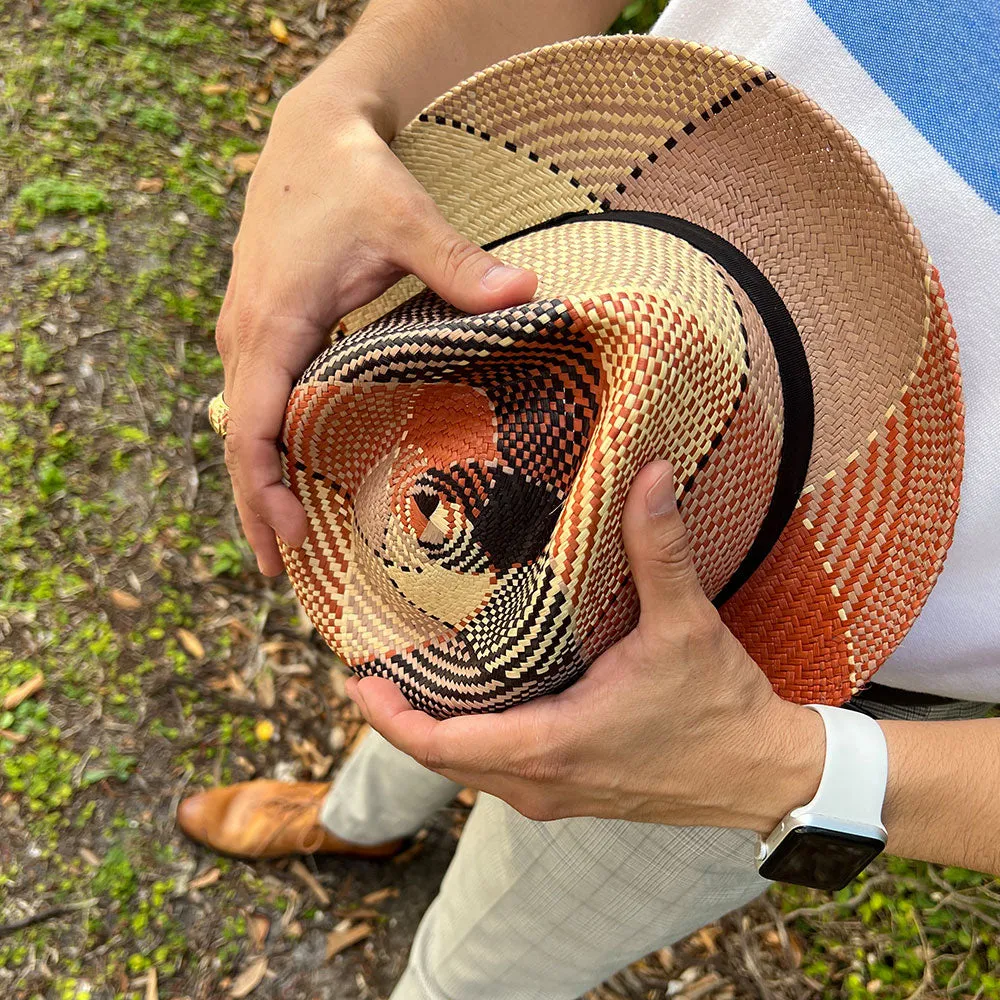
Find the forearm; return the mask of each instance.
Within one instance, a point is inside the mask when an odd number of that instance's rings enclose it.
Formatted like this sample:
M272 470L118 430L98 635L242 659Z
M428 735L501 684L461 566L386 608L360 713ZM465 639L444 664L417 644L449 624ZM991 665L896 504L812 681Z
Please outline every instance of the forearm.
M881 722L889 748L889 782L883 817L889 835L888 850L899 855L1000 874L1000 718L970 721L940 722Z
M366 101L376 127L388 139L437 96L476 71L510 55L550 42L605 31L623 5L623 0L505 0L491 4L478 0L373 0L350 35L309 78L310 89L328 89L332 96L348 85L353 94Z

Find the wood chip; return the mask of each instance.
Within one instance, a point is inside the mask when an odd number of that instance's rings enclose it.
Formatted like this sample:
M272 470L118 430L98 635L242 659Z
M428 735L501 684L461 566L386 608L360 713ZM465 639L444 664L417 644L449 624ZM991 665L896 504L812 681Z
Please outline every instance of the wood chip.
M423 852L425 845L423 841L418 841L405 850L391 858L394 865L403 865L407 864L418 856Z
M326 957L328 961L341 952L368 937L372 932L372 926L367 923L362 923L344 930L334 930L327 935L326 950Z
M368 906L375 906L387 899L391 898L395 898L399 896L399 889L394 887L387 887L382 889L376 890L362 897L361 903Z
M43 673L39 671L27 681L9 691L3 702L3 710L12 710L17 708L20 704L40 691L44 686L45 681Z
M6 739L14 743L19 744L26 742L27 738L25 735L5 729L0 729L0 739Z
M260 154L256 153L243 153L235 155L232 160L232 165L235 172L239 175L246 175L251 174L257 165Z
M470 809L475 804L478 794L476 790L469 788L463 788L456 797L456 800L462 805Z
M115 606L124 610L136 610L142 607L142 602L136 595L120 589L112 589L109 593L110 598Z
M158 979L158 974L155 966L149 969L147 976L145 994L145 1000L159 1000Z
M268 967L268 960L266 956L260 956L253 959L232 982L229 991L231 996L235 998L245 997L254 991L264 978Z
M135 185L135 190L140 193L158 194L164 189L164 180L160 177L152 177L150 178L142 178L138 179Z
M371 907L358 907L353 909L336 911L338 916L342 918L354 921L365 920L373 920L384 916L379 910Z
M212 885L218 882L221 877L221 872L219 868L212 868L202 874L191 880L188 886L189 890L198 890Z
M289 871L307 886L320 904L324 907L330 906L330 896L308 869L300 860L296 859L289 867Z
M289 34L286 26L280 18L276 17L272 17L269 23L269 31L272 37L280 44L288 44L289 40Z
M681 996L690 997L700 997L713 990L715 986L722 983L722 977L717 973L713 971L708 973L693 981L680 993Z
M231 89L229 84L221 82L216 83L205 84L201 86L200 91L203 95L210 96L217 96L227 93Z
M251 111L248 111L245 116L246 123L255 131L261 131L263 127L260 117L255 114Z
M202 659L205 655L205 650L203 645L196 635L187 629L183 628L176 629L176 636L181 645L186 652L195 659Z

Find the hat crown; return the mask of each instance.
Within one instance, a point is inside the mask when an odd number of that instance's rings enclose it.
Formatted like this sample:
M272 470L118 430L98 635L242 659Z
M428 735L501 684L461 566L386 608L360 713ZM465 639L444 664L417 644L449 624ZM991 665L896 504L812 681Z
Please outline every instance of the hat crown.
M718 592L742 562L761 525L773 492L782 429L780 419L762 419L759 390L751 382L746 316L763 330L753 305L716 261L681 237L649 226L594 218L585 225L563 224L518 236L503 245L503 259L539 274L538 298L528 304L468 317L427 291L334 345L307 371L291 399L297 429L286 443L294 454L322 455L309 474L335 486L351 504L352 516L341 528L351 566L332 641L350 665L423 643L448 643L460 633L475 671L516 671L515 657L494 655L518 646L519 636L545 616L567 619L549 659L588 662L617 637L637 613L620 532L600 530L622 505L631 480L645 462L665 457L673 461L681 505L702 475L689 522L697 566L708 593ZM766 439L736 448L715 483L705 461L732 434Z

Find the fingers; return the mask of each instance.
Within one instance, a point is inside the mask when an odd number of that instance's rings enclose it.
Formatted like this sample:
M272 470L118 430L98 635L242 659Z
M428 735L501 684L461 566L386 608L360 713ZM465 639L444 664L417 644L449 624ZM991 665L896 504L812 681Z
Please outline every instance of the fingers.
M635 585L638 592L643 619L654 618L659 621L676 621L700 615L713 609L703 591L694 566L687 532L677 509L673 487L673 470L668 462L658 461L646 466L634 480L623 513L623 537Z
M306 515L300 503L282 481L280 456L276 446L293 380L290 374L278 368L265 369L251 366L245 359L238 368L228 400L230 408L229 429L226 439L226 461L233 482L238 508L247 538L257 557L261 573L277 576L283 569L274 534L292 547L298 547L304 542L307 530Z
M413 709L394 683L382 678L372 677L360 679L351 677L346 686L348 695L357 702L368 722L392 744L428 767L432 767L430 749L434 741L434 730L442 724L425 713Z
M416 237L400 255L400 265L418 277L440 296L461 310L472 313L486 312L525 302L534 294L538 278L532 271L506 265L464 237L448 224L430 202L414 219Z
M436 771L484 774L522 771L543 753L545 749L533 735L534 727L525 726L524 713L532 710L533 706L522 706L497 714L461 716L438 721L425 713L414 709L392 681L376 677L352 678L347 685L348 694L356 700L370 724L392 744L428 768Z

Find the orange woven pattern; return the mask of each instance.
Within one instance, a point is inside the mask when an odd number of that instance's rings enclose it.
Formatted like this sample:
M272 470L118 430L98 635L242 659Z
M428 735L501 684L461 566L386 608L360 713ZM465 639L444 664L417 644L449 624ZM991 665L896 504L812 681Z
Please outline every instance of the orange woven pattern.
M555 241L549 233L529 234L505 246L505 258L531 265L567 294L484 317L462 317L427 294L331 348L304 374L290 401L285 434L289 480L310 514L310 537L301 549L285 553L288 571L310 618L351 667L395 679L413 702L439 714L504 707L567 683L623 632L636 611L619 531L610 531L635 472L656 455L672 454L683 485L698 483L698 466L725 435L759 419L747 399L747 333L735 293L711 260L685 242L664 232L613 222L570 227ZM741 496L744 550L755 534L770 497L771 477L734 466L717 477L708 492ZM707 575L721 575L714 563L731 555L730 548L698 548ZM772 451L780 445L780 426L770 420ZM622 291L587 291L600 279Z
M788 412L770 332L740 281L683 239L639 225L596 219L522 234L498 251L507 261L536 269L541 279L537 302L483 317L462 317L409 279L345 321L347 333L307 371L292 394L284 434L288 478L311 518L306 546L283 554L298 596L323 636L358 672L392 677L414 703L438 715L502 708L566 684L633 624L637 608L620 539L620 510L631 479L653 457L671 458L700 576L709 595L726 585L758 536L774 487L786 432L803 414ZM656 38L585 39L536 51L493 67L441 98L397 139L397 152L456 226L485 243L568 214L637 211L687 218L740 250L766 278L789 312L804 346L815 405L815 429L801 501L769 555L722 612L784 697L839 704L862 686L912 625L941 567L957 513L962 454L962 409L955 337L936 275L909 219L883 177L853 139L803 95L756 65L703 47Z

